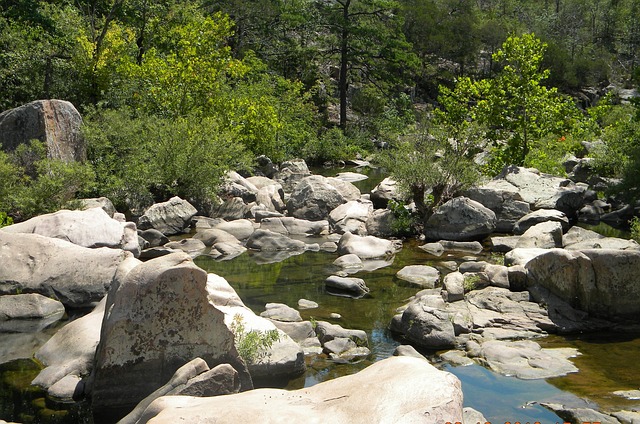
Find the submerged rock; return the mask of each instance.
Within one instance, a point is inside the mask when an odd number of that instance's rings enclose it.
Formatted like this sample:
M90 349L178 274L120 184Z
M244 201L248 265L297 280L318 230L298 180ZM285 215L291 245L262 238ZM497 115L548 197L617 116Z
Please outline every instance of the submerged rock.
M20 294L16 295L8 295L0 296L0 332L30 332L39 331L43 329L62 318L65 312L64 305L59 301L37 294Z
M440 277L440 273L436 268L425 265L410 265L404 267L396 273L396 277L413 285L423 288L434 288Z
M578 351L572 348L542 349L538 343L529 340L513 341L490 340L481 344L479 360L494 371L504 375L513 376L523 379L536 379L556 377L565 375L569 373L578 372L578 368L568 359L578 355Z
M330 276L325 281L325 285L328 289L329 294L343 295L358 298L360 298L368 294L370 290L366 285L363 279L350 277Z

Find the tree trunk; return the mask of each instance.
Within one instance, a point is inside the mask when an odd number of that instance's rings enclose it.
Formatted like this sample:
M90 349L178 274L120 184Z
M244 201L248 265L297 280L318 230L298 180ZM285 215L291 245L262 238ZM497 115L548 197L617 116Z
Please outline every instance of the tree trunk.
M347 119L348 70L348 64L349 30L348 26L349 20L349 12L350 0L347 0L343 5L343 24L341 33L340 56L339 92L340 102L340 127L343 131L346 129Z

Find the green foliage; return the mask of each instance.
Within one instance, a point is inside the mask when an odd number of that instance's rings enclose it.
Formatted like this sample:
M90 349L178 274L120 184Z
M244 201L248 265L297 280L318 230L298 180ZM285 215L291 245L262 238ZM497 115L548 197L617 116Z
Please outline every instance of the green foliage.
M395 219L392 225L392 229L395 233L403 235L412 234L416 223L415 218L403 202L397 201L391 199L388 203L387 207L394 215Z
M248 52L242 60L232 58L228 40L232 33L232 21L226 16L217 14L212 17L195 16L187 24L170 29L162 48L151 48L143 54L141 63L135 62L131 56L118 67L119 85L112 87L109 96L113 104L126 104L139 113L167 118L183 117L189 115L215 119L222 131L242 144L255 155L265 154L277 162L299 154L304 145L315 138L317 123L309 95L304 93L302 85L268 73L261 61Z
M5 226L12 225L13 223L13 219L4 212L0 212L0 228Z
M524 165L533 143L550 134L554 134L560 137L569 131L573 123L578 117L578 110L571 100L559 94L556 88L548 88L542 84L549 75L549 70L541 70L541 65L546 45L536 38L534 34L524 34L520 37L509 36L501 48L493 56L493 60L503 65L502 69L494 79L490 81L486 96L478 104L479 114L490 130L486 133L495 146L495 154L489 167L492 173L499 173L505 165Z
M432 210L453 197L460 191L473 185L479 178L478 168L473 159L479 145L481 132L475 123L450 121L446 112L435 114L434 118L421 121L388 150L381 153L378 158L382 164L399 184L402 191L413 198L418 212L425 221L430 215Z
M201 209L206 209L215 195L224 174L231 169L242 169L250 162L243 147L212 118L189 116L172 119L151 117L144 115L137 117L124 109L119 111L111 110L95 111L85 119L84 133L88 144L88 158L96 170L97 176L96 194L108 196L120 210L137 209L145 207L152 203L177 195L188 200Z
M640 199L640 176L637 171L640 164L640 120L638 116L639 107L627 104L608 108L608 113L602 119L603 126L601 136L603 143L593 154L595 160L594 167L605 176L620 178L622 182L614 188L615 192L627 200Z
M252 330L248 331L246 330L243 318L240 314L236 314L233 319L230 329L234 334L234 340L236 348L239 354L248 364L257 363L261 361L269 354L268 351L274 343L281 340L277 329L265 331Z
M474 290L478 287L477 286L481 281L481 277L477 274L465 274L463 282L463 287L465 292L469 292Z
M370 145L369 141L363 133L358 133L351 135L346 134L338 128L332 128L327 130L318 137L309 142L301 151L301 155L311 164L337 163L354 157L359 153L364 153Z
M36 140L32 140L29 144L20 145L11 155L0 152L0 209L16 220L24 220L39 214L53 212L63 208L80 193L84 193L91 188L96 175L88 164L73 162L68 163L58 160L47 158L44 144Z
M640 220L637 216L632 218L633 219L629 221L631 234L631 238L637 242L640 243Z

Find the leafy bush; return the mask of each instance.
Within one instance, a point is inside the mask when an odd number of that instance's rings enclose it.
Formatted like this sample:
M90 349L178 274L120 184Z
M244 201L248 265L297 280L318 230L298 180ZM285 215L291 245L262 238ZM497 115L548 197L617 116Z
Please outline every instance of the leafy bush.
M0 228L5 226L12 225L13 223L13 219L4 212L0 212Z
M19 221L41 214L53 212L68 206L69 202L75 198L78 193L84 193L91 189L95 175L90 165L76 162L68 163L46 157L46 149L43 143L37 140L33 140L29 143L20 145L11 155L0 152L0 209L13 218Z
M260 331L256 330L247 331L244 324L243 318L240 314L236 314L231 325L231 330L234 334L234 340L236 348L240 356L244 359L246 363L257 363L264 359L268 354L267 350L276 342L281 339L277 330Z
M95 194L109 197L120 210L139 209L149 205L154 201L163 201L173 196L179 196L188 200L201 209L206 208L215 197L222 178L228 170L244 168L250 161L244 148L212 118L201 118L191 115L172 119L147 116L136 116L124 109L119 111L109 110L96 111L85 120L84 133L88 143L88 158L97 171L97 184Z

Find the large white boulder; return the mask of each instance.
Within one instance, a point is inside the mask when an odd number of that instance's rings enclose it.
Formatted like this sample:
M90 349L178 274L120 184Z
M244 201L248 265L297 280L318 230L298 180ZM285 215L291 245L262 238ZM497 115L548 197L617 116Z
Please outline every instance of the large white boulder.
M297 218L315 221L326 219L330 212L340 205L349 201L359 199L361 195L359 190L353 184L333 178L324 177L319 175L311 175L301 180L296 186L287 202L287 209L289 214Z
M171 235L183 233L186 228L189 227L192 218L197 214L197 210L187 201L176 196L165 202L155 204L148 208L138 220L138 228L142 230L153 228L158 230L167 235Z
M197 357L204 359L211 368L222 363L230 363L239 373L243 388L252 386L247 371L235 348L233 335L224 322L225 314L208 301L207 273L195 265L187 254L181 252L167 255L141 264L129 272L122 283L113 287L109 294L100 340L96 353L92 399L93 414L127 412L141 400L166 383L178 368Z
M457 197L447 202L436 209L426 222L424 231L427 238L433 240L445 240L462 241L481 240L496 230L496 217L495 213L478 202L465 197Z
M120 222L112 218L101 208L92 208L84 211L76 210L63 210L53 213L37 216L23 222L4 227L0 231L11 233L30 233L65 240L80 246L92 248L99 247L117 248L132 252L137 257L140 253L140 246L138 240L136 225L132 222Z
M11 233L0 231L0 257L2 261L0 268L0 294L37 293L59 300L66 306L75 307L87 307L100 300L105 296L112 283L117 280L122 266L129 261L136 261L131 253L118 249L104 248L86 248L64 240L32 234Z
M141 422L166 423L187 422L195 424L215 421L219 424L245 422L249 416L253 422L325 424L323 423L343 424L397 423L401 424L426 423L463 422L462 397L460 381L450 373L438 370L423 359L405 356L396 356L377 362L356 374L339 378L298 390L260 389L222 397L201 398L185 397L162 397L153 402L144 413Z

